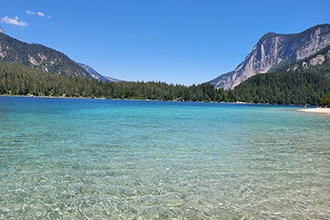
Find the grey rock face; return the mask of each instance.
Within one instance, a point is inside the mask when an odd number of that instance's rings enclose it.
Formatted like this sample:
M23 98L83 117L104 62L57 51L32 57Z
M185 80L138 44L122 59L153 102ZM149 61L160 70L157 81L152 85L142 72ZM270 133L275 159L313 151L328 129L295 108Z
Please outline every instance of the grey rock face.
M326 61L330 60L330 46L327 47L311 56L302 60L291 65L287 66L286 71L299 71L308 69L313 66L320 65L321 65Z
M269 33L263 36L254 47L252 51L244 60L233 72L219 76L215 79L210 81L210 83L215 85L216 88L223 88L226 90L233 89L242 82L255 75L258 74L266 73L272 69L276 68L277 65L289 64L308 57L326 47L330 45L330 24L318 25L298 34L281 34Z

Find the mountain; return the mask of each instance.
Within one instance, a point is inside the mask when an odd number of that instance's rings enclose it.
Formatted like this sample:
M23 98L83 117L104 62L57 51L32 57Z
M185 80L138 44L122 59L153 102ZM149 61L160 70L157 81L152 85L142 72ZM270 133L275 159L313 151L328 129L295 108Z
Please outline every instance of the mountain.
M30 44L22 42L7 35L3 33L0 33L0 61L8 61L20 63L26 66L32 67L38 69L48 72L64 75L75 76L86 78L92 78L86 71L67 56L60 52L42 45L38 44Z
M80 63L76 63L79 65L95 79L96 79L103 82L109 81L112 82L119 82L123 80L121 80L115 79L110 77L104 76L99 73L91 67L85 64Z
M58 74L85 78L90 79L95 79L103 81L113 81L117 82L118 80L103 76L97 72L87 65L80 64L72 60L66 55L60 52L40 44L31 44L20 41L7 35L3 33L2 29L0 29L0 61L7 61L20 63L26 66L52 73Z
M283 71L290 72L294 72L308 70L312 71L316 71L319 73L323 73L326 75L330 76L330 46L328 46L314 54L308 57L290 64L285 65L281 66L281 65L276 66L270 70L269 69L269 73L276 72L285 72Z
M263 36L257 43L241 64L240 63L234 71L224 74L208 82L218 88L223 88L226 90L233 89L242 82L255 75L270 72L280 68L294 63L297 61L302 60L314 54L330 45L330 24L324 24L315 26L297 34L284 34L268 33ZM313 62L309 65L317 64L319 62Z

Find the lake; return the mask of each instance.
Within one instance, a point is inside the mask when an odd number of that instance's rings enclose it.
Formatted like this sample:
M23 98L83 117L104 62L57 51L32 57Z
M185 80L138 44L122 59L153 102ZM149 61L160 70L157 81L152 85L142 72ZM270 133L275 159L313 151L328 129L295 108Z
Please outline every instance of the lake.
M296 111L302 106L284 106L241 104L111 100L56 98L0 97L0 219L219 219L330 219L330 116L304 113Z

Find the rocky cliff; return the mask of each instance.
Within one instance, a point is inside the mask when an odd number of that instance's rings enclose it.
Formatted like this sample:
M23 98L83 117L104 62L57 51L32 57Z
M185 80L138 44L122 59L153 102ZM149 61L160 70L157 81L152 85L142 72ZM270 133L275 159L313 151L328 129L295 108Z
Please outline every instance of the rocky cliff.
M329 70L329 68L325 66L329 66L330 56L330 46L328 46L314 54L308 57L295 62L287 65L281 66L279 65L274 68L273 68L268 72L283 72L288 71L286 72L292 71L290 72L303 71L309 69L312 67L318 66L319 68L318 69L322 72L324 72L324 70Z
M267 73L267 72L276 70L282 66L290 64L310 56L330 45L330 24L326 24L322 25L318 25L308 29L303 32L296 34L283 34L269 33L263 36L254 47L252 51L234 71L220 76L215 79L210 81L210 83L215 85L216 88L223 88L226 90L232 89L247 79L257 74ZM315 63L318 62L316 58Z

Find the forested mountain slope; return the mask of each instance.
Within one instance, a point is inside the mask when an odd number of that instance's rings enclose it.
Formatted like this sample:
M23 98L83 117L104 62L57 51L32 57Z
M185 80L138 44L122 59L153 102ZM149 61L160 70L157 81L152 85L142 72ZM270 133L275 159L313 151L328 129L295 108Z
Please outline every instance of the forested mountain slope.
M92 78L85 70L63 53L39 44L30 44L22 42L3 33L0 33L0 61L8 61L20 63L24 65L45 71L57 74L73 76L77 76L87 78Z
M275 72L255 75L239 85L232 91L237 101L260 103L287 104L301 104L305 103L315 105L320 104L324 95L328 92L330 92L330 59L327 58L322 64L306 68L307 62L303 61L287 66L285 66L281 69ZM290 68L295 68L295 71L290 70Z

